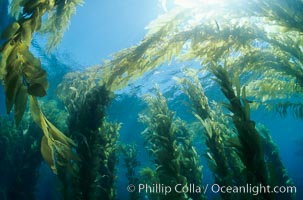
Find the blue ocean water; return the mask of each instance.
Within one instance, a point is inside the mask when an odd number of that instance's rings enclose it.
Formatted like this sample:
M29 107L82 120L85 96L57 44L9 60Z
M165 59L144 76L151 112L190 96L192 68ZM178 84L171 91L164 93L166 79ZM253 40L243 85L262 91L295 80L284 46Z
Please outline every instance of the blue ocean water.
M111 54L122 49L138 43L144 36L146 32L143 28L163 11L159 7L158 2L150 0L144 2L139 0L123 1L115 0L106 2L100 1L87 1L84 6L79 8L76 15L72 19L72 23L65 35L58 49L52 55L46 55L42 46L43 42L38 35L33 42L32 51L41 58L43 65L48 72L48 79L51 84L46 99L56 99L55 91L57 86L62 80L64 74L70 71L82 69L88 66L99 63L102 59L109 58ZM157 69L150 72L142 78L121 90L117 91L115 98L107 110L108 120L122 123L119 142L138 144L138 159L141 166L153 166L152 159L145 148L144 140L140 134L145 128L143 124L138 121L138 114L142 113L148 107L141 97L148 93L152 93L155 83L159 84L161 89L168 101L170 109L176 112L176 115L188 123L194 120L191 110L185 105L188 100L171 78L175 76L181 76L182 64L174 63L168 66L164 65ZM252 118L255 122L264 124L269 130L274 141L278 147L282 160L297 189L296 199L303 199L303 175L302 171L303 155L303 139L302 132L303 126L302 119L297 119L292 116L283 117L265 110L259 109L252 112ZM47 165L43 162L40 168L36 197L41 200L52 199L63 199L58 189L58 179L51 172ZM120 157L117 172L116 188L117 192L117 199L125 200L129 193L126 189L128 182L124 175L126 171L122 157ZM207 95L211 100L226 101L220 93L217 86L210 85L206 81L205 86ZM203 172L203 184L213 184L213 177L203 156L201 156L201 162L204 167ZM0 114L5 116L5 97L3 87L0 85ZM197 136L196 144L199 154L203 155L205 148L202 136ZM2 31L5 26L5 20L0 25ZM6 18L1 11L1 20ZM209 194L210 199L217 195ZM5 1L1 1L3 6Z

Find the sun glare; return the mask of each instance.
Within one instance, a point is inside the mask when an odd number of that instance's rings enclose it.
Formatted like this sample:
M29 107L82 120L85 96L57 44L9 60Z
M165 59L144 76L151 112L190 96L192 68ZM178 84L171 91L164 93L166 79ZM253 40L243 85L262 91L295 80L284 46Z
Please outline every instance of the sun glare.
M170 9L167 8L171 8L173 5L176 6L184 8L190 8L199 7L202 5L216 5L220 6L228 2L228 0L163 0L159 0L159 3L163 10L166 12ZM232 0L229 0L230 1Z
M174 0L174 3L179 6L186 7L193 7L201 5L207 5L214 4L218 5L225 4L223 3L227 0Z

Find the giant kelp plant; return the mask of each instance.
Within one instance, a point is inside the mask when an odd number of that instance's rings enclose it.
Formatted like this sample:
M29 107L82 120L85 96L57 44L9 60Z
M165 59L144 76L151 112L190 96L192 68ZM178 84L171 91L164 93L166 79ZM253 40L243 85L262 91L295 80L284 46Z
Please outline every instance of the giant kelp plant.
M76 6L83 1L46 1L37 0L33 1L25 0L16 0L11 2L11 14L16 18L2 33L1 38L6 40L1 49L0 78L5 88L6 100L6 109L8 113L14 108L15 123L18 126L26 109L28 97L30 98L30 110L36 123L42 128L44 135L41 141L41 152L44 159L54 172L57 173L57 168L56 157L67 160L66 164L76 157L72 150L74 142L68 138L53 125L43 114L39 106L37 98L45 96L48 85L46 78L47 74L41 66L40 60L33 55L29 50L34 33L40 30L43 23L45 23L44 27L52 26L52 28L44 28L48 34L56 29L55 33L60 32L60 34L52 34L49 41L53 41L55 37L60 39L69 22L71 15L74 11ZM49 18L46 23L41 18L48 12ZM51 42L51 47L59 42ZM62 22L58 29L58 20ZM51 19L59 17L55 21Z
M279 158L277 150L274 147L271 140L268 141L268 145L264 145L262 135L260 134L255 126L255 122L250 119L250 108L249 101L246 97L246 87L244 86L240 90L240 83L236 84L236 93L233 88L233 84L229 78L228 72L223 67L218 65L219 66L212 66L211 71L216 77L215 81L220 85L221 90L230 103L225 105L232 113L232 120L237 132L237 137L238 141L234 143L234 148L245 167L243 175L246 179L246 182L255 185L261 184L262 185L277 185L275 184L289 185L291 181L284 169L283 165ZM272 161L277 163L280 169L280 173L276 173L275 166L267 162L272 162L265 159L264 147L273 149L275 159ZM264 199L276 199L275 194L263 193L257 198ZM286 199L292 199L293 195L292 193L286 193ZM270 139L268 134L264 135L265 139ZM277 182L274 180L280 180Z
M246 182L241 173L244 167L237 155L230 147L229 140L236 135L235 134L228 120L222 115L222 111L218 112L211 108L208 102L208 99L205 95L204 90L197 76L197 71L193 70L185 70L186 78L177 79L184 92L189 98L192 103L193 113L197 119L204 128L204 133L205 143L207 147L206 157L208 161L208 165L214 176L215 183L222 185L242 185ZM243 194L221 193L223 199L246 199L249 198L241 195Z
M173 188L178 184L185 185L193 184L196 186L202 187L202 167L199 163L199 157L192 143L192 138L190 133L187 129L185 124L179 119L175 119L174 113L168 109L168 106L165 98L158 90L155 97L147 96L146 100L149 106L149 113L146 115L140 115L140 121L146 124L147 128L142 133L142 134L146 141L146 146L148 150L153 157L156 168L154 174L155 177L150 180L159 180L160 183ZM204 199L203 193L191 193L187 194L183 193L177 193L175 190L167 194L162 193L158 194L157 198L162 199L186 199L190 198L195 199Z
M67 174L64 170L58 175L63 183L63 193L65 199L110 199L115 199L116 194L115 187L116 174L115 170L117 159L117 153L118 147L117 142L119 135L120 124L116 123L110 123L106 121L106 108L112 98L112 94L103 86L96 86L94 81L86 80L80 81L72 79L72 73L65 78L66 83L59 86L58 91L58 95L62 100L68 109L69 114L68 121L68 133L77 143L76 151L80 158L75 164L75 168L71 174ZM85 74L81 76L86 77ZM67 93L70 89L71 91Z

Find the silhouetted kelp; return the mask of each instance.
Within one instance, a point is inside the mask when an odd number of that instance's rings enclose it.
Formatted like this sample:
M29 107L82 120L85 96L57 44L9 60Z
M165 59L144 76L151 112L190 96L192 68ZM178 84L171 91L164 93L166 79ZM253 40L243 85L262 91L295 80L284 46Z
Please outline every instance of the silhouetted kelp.
M110 123L106 121L106 106L110 103L112 94L103 86L87 87L89 86L79 83L79 92L83 91L83 95L73 98L68 98L69 101L65 100L65 103L69 113L68 122L68 134L78 143L75 149L80 158L80 160L74 163L75 169L69 174L63 169L61 169L59 176L63 184L63 189L64 199L115 199L116 194L115 187L115 181L116 177L115 168L117 160L116 156L117 150L117 142L119 135L118 131L121 126L117 123ZM60 92L67 93L62 86Z

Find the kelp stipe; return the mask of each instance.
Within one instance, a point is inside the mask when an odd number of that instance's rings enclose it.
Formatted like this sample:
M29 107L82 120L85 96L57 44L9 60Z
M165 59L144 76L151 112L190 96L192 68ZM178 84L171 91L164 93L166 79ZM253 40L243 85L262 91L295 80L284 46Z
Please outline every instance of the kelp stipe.
M146 142L146 147L150 153L154 160L155 167L156 167L155 171L149 168L144 169L141 174L145 176L149 176L150 180L158 180L158 183L174 188L178 184L185 185L190 183L195 184L202 189L202 167L199 163L199 158L195 149L192 144L192 139L183 122L179 119L174 119L174 113L168 109L165 97L157 90L155 97L150 96L146 96L146 101L148 104L148 114L139 116L139 120L148 126L142 133L143 136ZM193 193L187 194L173 191L168 194L158 194L152 195L152 199L186 199L190 198L195 199L205 199L203 193Z
M41 156L39 144L42 136L41 132L42 132L32 120L27 120L21 123L17 129L12 122L6 117L0 116L0 128L1 132L0 137L0 152L1 156L0 163L0 171L1 175L0 184L0 199L6 200L13 199L19 199L30 200L35 199L36 189L36 185L38 181L39 173L39 169L42 162L43 161ZM25 117L30 117L27 113Z
M132 185L130 184L137 186L140 182L138 174L136 174L136 169L140 163L139 162L137 159L138 150L137 149L137 145L133 144L128 144L126 145L121 145L120 149L121 149L124 159L124 163L126 170L126 174L125 174L128 181L128 185ZM129 200L139 200L141 197L140 193L138 191L134 191L129 194Z
M67 199L99 199L101 198L110 200L115 199L116 194L115 187L115 181L116 177L115 168L117 160L116 154L117 152L117 142L119 135L120 124L116 123L110 123L106 121L106 115L105 110L111 99L111 92L107 90L105 86L96 86L94 87L86 88L86 93L83 93L84 96L79 95L79 97L65 101L65 103L69 113L68 124L68 131L70 136L77 142L77 146L75 149L81 160L77 161L75 164L75 170L69 175L64 171L58 176L61 177L63 184L63 191L62 191ZM58 87L62 89L60 92L65 93L64 87Z
M76 8L77 6L81 6L84 4L84 0L71 0L65 1L67 0L60 0L62 1L57 1L55 4L54 9L48 11L48 15L46 20L42 25L40 31L39 29L39 33L47 36L48 38L47 37L46 51L49 52L53 51L58 45L61 41L65 32L68 28L71 20L70 20L72 16L76 13Z

